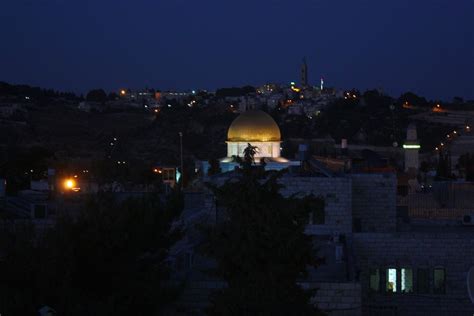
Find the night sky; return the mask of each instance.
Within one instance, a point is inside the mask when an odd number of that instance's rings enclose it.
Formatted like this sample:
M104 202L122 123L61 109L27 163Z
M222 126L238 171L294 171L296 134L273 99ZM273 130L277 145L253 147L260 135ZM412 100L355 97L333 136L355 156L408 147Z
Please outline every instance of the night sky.
M396 96L409 90L431 98L451 99L454 95L474 100L474 0L246 0L175 0L169 1L153 0L0 0L0 82L21 83L81 93L93 88L116 90L122 87L138 88L145 87L164 89L213 89L220 87L262 83L299 81L299 67L303 55L307 57L311 84L316 84L323 75L327 85L342 88L382 88L387 92Z

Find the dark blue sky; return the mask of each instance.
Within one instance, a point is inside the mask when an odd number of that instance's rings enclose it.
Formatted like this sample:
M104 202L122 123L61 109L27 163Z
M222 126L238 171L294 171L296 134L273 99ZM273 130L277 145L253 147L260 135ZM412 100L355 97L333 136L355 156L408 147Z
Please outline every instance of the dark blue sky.
M146 86L163 89L197 89L298 80L301 57L307 56L309 67L310 81L315 84L323 75L328 86L363 89L381 87L390 94L397 95L408 90L433 98L451 99L454 95L474 100L474 0L238 0L171 0L0 0L0 80L15 83L24 83L51 88L80 92L99 87L109 90L125 87L137 88Z

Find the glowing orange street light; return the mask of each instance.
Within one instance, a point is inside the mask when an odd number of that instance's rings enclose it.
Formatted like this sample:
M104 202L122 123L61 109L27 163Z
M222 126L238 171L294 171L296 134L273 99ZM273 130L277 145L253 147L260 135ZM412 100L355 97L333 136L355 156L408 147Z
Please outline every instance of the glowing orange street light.
M126 93L126 91L122 89L120 92L121 95L125 95Z
M69 190L73 190L74 189L76 185L76 181L73 179L66 179L64 182L64 187Z

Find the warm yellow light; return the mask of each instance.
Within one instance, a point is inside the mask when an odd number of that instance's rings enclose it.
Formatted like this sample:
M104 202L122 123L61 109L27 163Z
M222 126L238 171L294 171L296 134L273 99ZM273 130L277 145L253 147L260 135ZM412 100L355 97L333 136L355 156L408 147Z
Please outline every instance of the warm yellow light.
M120 91L121 95L125 95L126 93L126 91L124 90L122 90Z
M67 179L66 181L65 179L64 185L66 189L72 189L74 188L76 183L75 182L73 179Z

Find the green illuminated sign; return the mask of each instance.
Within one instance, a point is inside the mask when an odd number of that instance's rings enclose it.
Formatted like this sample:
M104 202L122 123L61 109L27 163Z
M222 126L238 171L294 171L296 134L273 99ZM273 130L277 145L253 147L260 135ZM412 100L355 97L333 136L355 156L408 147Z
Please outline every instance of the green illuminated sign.
M419 149L422 147L419 145L415 145L417 144L413 145L408 145L404 144L403 147L405 149Z

